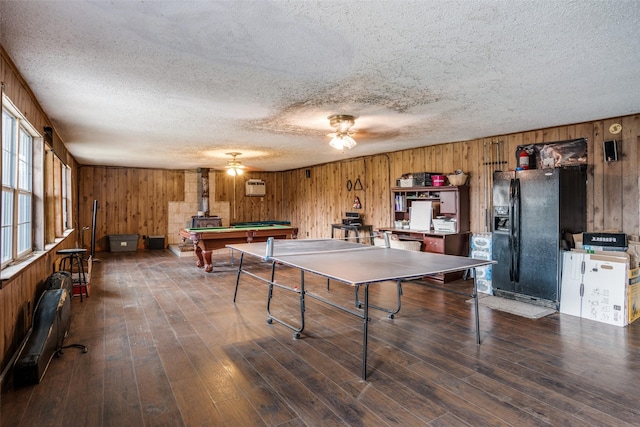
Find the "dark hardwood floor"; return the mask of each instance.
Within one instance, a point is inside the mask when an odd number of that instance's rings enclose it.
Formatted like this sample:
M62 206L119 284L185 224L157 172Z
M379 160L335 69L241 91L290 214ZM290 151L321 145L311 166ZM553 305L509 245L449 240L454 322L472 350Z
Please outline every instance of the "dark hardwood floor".
M362 321L310 298L306 304L306 326L301 339L293 340L291 331L281 325L266 325L266 285L246 277L241 284L236 305L232 301L236 274L227 251L216 254L214 272L208 274L194 266L194 258L179 258L168 251L142 251L135 253L97 253L101 262L95 265L90 297L83 302L73 299L71 332L66 342L82 342L90 348L87 354L69 348L61 357L53 359L40 385L9 390L1 395L1 426L309 426L330 425L355 426L416 425L439 426L607 426L640 425L640 321L623 329L559 314L533 321L480 306L481 346L476 346L472 305L462 296L412 284L405 284L401 311L393 320L375 309L370 312L368 381L361 380ZM325 281L315 277L308 282L315 292L339 301L354 301L353 289L334 283L327 292ZM298 299L294 293L277 292L272 310L293 323ZM373 302L394 305L394 284L371 286ZM252 272L267 275L265 263L251 262ZM299 272L283 271L278 277L299 278ZM470 281L451 285L468 288Z

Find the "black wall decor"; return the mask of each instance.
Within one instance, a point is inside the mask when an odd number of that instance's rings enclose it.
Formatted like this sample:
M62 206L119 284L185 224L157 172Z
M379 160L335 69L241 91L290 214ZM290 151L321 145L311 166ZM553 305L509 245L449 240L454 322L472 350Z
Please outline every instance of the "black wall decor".
M605 162L610 162L619 160L618 159L617 140L611 140L609 141L605 141L603 142L604 150L604 158Z

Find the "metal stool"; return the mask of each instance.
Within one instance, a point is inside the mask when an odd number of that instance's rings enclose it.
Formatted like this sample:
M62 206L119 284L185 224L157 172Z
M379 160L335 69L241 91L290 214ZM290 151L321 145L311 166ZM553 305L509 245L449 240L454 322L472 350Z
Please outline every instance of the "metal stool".
M79 289L80 300L83 301L83 296L89 296L88 286L84 266L83 254L86 254L87 250L83 248L74 248L70 249L63 249L56 252L59 255L65 255L60 261L59 270L63 271L67 271L71 274L72 280L73 290ZM77 275L75 279L73 275L74 269L77 271Z

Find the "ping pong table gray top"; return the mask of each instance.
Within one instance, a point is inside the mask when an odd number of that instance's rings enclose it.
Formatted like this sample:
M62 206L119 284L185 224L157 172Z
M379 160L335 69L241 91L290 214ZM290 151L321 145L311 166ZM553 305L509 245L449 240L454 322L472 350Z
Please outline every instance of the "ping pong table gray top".
M391 280L408 279L473 268L494 263L495 261L475 259L464 257L395 249L366 245L339 240L319 239L305 239L295 240L275 239L273 243L273 251L271 260L348 284L357 285ZM228 244L228 248L260 258L266 259L267 242L254 242L256 243Z

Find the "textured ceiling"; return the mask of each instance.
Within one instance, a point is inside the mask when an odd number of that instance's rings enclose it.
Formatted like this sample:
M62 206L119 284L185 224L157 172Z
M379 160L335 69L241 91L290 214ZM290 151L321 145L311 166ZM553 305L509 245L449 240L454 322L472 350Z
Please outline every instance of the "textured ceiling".
M610 1L434 0L412 1L260 1L0 1L0 41L30 86L72 154L82 164L185 169L203 167L224 168L230 151L242 152L238 160L256 170L285 170L365 155L636 113L640 111L640 1ZM356 147L344 153L328 147L329 115L336 113L356 114Z

